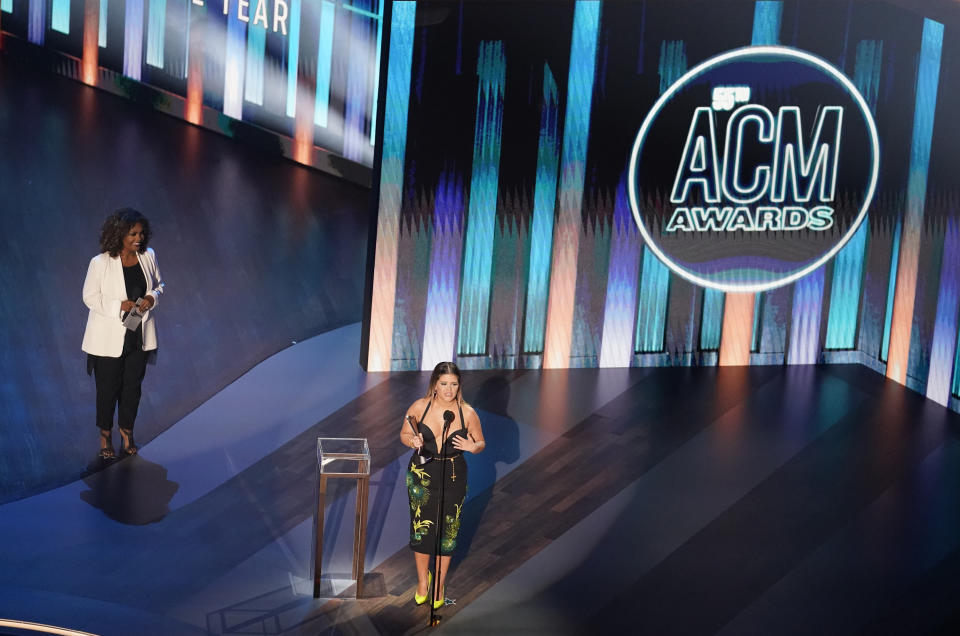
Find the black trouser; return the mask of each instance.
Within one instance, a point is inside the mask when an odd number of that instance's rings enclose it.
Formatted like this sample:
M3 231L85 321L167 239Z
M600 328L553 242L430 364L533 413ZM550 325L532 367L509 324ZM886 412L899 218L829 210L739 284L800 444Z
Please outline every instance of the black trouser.
M139 346L125 346L122 354L118 358L98 356L93 356L93 366L96 383L96 410L97 426L101 429L112 430L114 410L118 410L118 426L123 429L133 429L141 396L141 384L146 371L147 353Z

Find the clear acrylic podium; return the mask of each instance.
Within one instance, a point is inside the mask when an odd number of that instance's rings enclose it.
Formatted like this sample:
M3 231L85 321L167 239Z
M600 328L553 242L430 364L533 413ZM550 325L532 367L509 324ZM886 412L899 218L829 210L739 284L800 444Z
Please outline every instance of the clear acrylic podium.
M363 591L364 564L370 469L370 456L367 438L317 438L317 503L314 519L313 566L313 598L319 598L321 587L325 503L328 478L357 479L356 499L356 514L353 537L352 578L356 580L356 597L361 598Z

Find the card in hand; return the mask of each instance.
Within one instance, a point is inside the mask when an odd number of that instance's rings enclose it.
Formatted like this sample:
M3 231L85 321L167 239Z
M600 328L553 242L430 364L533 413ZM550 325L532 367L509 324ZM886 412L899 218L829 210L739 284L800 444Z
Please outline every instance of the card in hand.
M129 331L136 331L141 323L143 315L139 308L142 298L138 298L135 302L135 306L123 317L123 324Z

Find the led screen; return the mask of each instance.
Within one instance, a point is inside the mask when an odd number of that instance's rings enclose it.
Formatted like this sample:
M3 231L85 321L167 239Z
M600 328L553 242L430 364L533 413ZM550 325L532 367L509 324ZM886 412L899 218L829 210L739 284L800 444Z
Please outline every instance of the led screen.
M960 390L957 350L960 267L956 167L960 158L960 133L951 122L960 103L960 84L949 79L960 70L960 11L935 2L715 1L686 0L673 2L393 2L376 243L363 361L370 370L429 369L440 360L454 360L464 368L551 368L859 362L956 409Z
M296 160L368 184L375 146L383 8L381 0L3 0L0 4L0 25L8 36L3 48L11 54L47 62L59 71L91 84L151 105L192 122L243 139Z

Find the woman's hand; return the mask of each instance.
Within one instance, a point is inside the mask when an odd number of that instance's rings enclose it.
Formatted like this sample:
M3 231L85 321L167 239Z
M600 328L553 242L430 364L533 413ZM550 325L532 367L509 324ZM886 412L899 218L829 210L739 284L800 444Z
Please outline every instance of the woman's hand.
M412 415L407 415L405 419L409 425L410 431L407 436L411 446L419 451L419 449L423 446L424 442L422 434L415 433L417 425L417 419Z
M144 312L150 309L154 306L155 302L154 298L149 295L145 295L141 300L138 307L141 312Z
M460 435L457 435L452 438L452 445L459 450L476 454L481 450L485 444L484 442L476 442Z
M129 300L125 300L121 302L121 312L128 312L132 310L137 304L133 301Z

